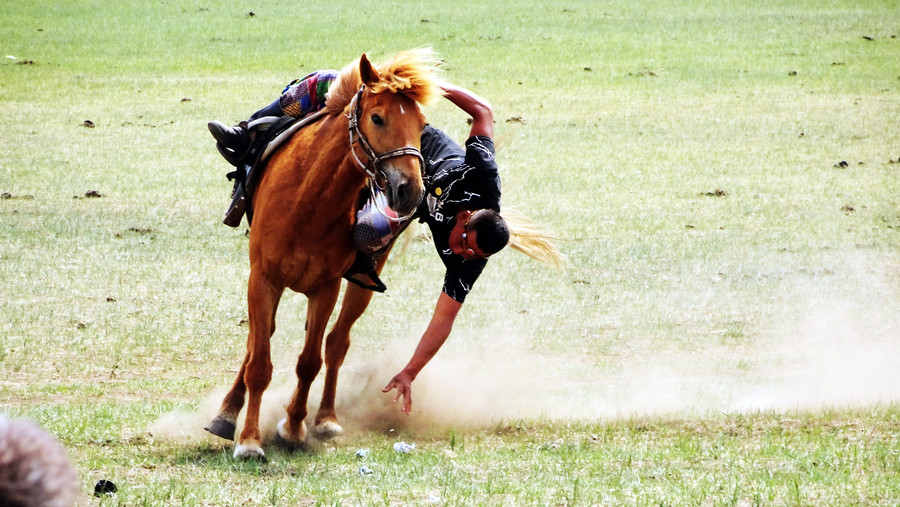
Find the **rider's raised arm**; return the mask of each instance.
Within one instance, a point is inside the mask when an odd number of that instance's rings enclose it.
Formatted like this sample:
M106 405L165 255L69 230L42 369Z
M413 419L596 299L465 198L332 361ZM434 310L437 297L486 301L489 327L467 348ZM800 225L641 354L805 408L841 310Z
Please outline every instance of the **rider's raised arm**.
M445 97L472 117L473 122L469 137L480 135L493 138L493 111L489 102L471 91L461 87L443 81L440 86L445 93Z

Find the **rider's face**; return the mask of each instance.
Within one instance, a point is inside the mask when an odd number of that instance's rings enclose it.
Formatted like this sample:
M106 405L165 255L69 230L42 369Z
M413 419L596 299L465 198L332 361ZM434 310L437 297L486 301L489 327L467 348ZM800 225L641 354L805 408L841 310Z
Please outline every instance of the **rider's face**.
M458 212L455 218L455 224L451 231L448 242L452 252L468 260L488 257L489 256L478 248L476 239L477 233L474 229L468 227L468 221L474 212L467 210Z

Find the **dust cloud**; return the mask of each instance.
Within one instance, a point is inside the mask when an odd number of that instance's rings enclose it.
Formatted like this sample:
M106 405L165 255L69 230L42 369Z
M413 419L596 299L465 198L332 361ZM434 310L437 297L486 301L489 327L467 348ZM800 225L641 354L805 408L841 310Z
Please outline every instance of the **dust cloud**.
M437 357L413 384L413 415L402 416L380 389L402 365L387 365L390 361L375 360L370 367L347 374L340 402L344 418L352 418L354 426L365 429L397 426L418 431L451 427L481 427L519 420L573 420L594 421L650 416L700 416L712 413L741 413L859 407L900 402L900 324L896 316L871 319L872 311L836 301L812 304L797 321L777 329L762 343L736 350L723 348L685 353L638 354L632 358L622 358L614 367L598 365L594 357L547 355L526 348L514 337L493 340L475 353Z
M857 407L900 402L900 320L898 315L870 318L877 313L850 303L833 301L814 305L796 328L796 334L786 335L792 338L772 346L774 351L758 353L758 365L749 385L736 385L731 408L736 411L805 409ZM877 306L878 302L872 300L871 304Z
M421 434L456 428L480 428L523 420L571 420L596 421L660 415L693 416L714 413L742 413L860 407L900 403L900 319L895 304L837 298L799 301L787 322L772 326L751 344L738 347L712 346L706 349L675 353L637 351L630 357L606 358L605 365L586 355L544 354L525 345L526 340L513 334L493 337L484 344L465 347L446 347L425 369L413 384L413 415L406 416L392 402L394 396L380 391L401 368L416 344L412 338L396 344L377 357L349 358L341 372L337 402L339 419L347 432L406 430ZM203 427L215 414L226 391L225 387L208 395L196 412L166 414L148 430L157 437L169 439L206 437ZM282 371L276 375L283 384L270 386L264 397L261 424L264 438L271 435L295 386L294 373ZM310 393L310 426L321 395L321 374Z

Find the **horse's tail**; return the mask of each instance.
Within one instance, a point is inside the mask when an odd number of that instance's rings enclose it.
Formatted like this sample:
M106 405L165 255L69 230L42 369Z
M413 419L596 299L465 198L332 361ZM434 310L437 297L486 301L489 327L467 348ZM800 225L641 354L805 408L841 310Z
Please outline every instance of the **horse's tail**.
M566 265L566 260L553 242L555 238L524 214L513 209L505 208L501 215L508 225L510 232L510 247L538 261L557 269L561 269Z

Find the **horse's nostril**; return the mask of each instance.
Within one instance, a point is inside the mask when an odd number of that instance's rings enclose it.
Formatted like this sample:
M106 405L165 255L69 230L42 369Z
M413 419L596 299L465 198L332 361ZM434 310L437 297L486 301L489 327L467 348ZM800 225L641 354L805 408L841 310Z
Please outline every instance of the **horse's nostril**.
M401 182L396 186L395 191L395 195L397 203L405 203L409 196L409 185L405 182Z
M402 215L405 215L413 211L419 204L424 193L424 187L420 181L398 174L394 174L389 177L389 189L385 192L388 196L388 203L391 208Z

